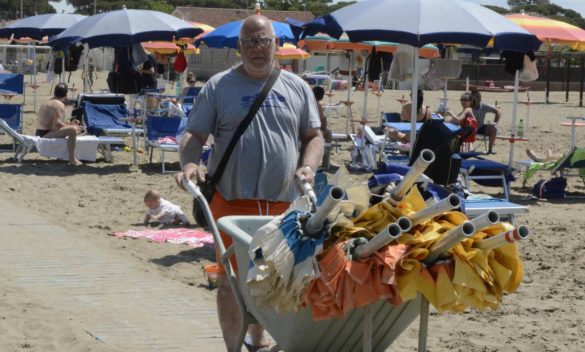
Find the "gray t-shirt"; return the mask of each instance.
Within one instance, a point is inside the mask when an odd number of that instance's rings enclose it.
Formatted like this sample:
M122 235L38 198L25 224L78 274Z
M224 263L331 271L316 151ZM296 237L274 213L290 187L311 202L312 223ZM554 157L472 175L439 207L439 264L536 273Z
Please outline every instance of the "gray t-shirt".
M487 113L492 113L496 114L498 110L497 109L497 108L491 105L481 102L479 107L478 109L472 108L474 116L478 123L478 128L479 128L485 124L485 118Z
M226 200L243 199L258 199L274 201L291 201L296 198L298 191L294 181L294 173L298 166L299 150L299 142L308 129L321 127L315 99L309 85L295 75L283 70L255 117L240 138L230 157L219 184L219 189ZM250 79L233 68L217 74L208 81L198 95L190 114L187 129L196 132L213 135L215 146L208 163L209 174L213 175L237 127L246 115L265 82Z

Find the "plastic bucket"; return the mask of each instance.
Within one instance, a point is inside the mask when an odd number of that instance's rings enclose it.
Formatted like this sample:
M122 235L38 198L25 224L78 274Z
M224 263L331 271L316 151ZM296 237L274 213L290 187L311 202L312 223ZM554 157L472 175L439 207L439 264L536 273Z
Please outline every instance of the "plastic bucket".
M204 267L204 274L207 279L208 283L208 289L212 289L217 288L218 284L218 275L219 269L217 264L209 264Z

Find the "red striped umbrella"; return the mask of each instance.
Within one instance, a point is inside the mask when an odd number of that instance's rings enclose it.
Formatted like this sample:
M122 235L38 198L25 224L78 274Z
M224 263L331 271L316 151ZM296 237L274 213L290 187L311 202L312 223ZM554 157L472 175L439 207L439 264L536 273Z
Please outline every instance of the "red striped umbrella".
M568 23L544 17L539 17L531 16L521 13L523 14L518 14L506 15L505 17L537 36L542 41L551 44L567 44L572 45L573 49L580 50L585 49L585 30Z

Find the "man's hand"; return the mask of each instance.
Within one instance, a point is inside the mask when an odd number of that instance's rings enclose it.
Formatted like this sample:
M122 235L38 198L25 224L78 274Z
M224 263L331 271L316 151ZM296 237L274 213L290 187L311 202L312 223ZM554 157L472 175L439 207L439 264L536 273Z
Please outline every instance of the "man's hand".
M310 184L314 184L315 173L314 169L310 166L305 165L307 166L303 166L296 170L295 175L298 179L303 180L304 180Z
M195 178L195 183L201 182L205 181L205 173L200 166L191 162L184 165L181 172L177 173L175 176L175 180L177 184L181 189L185 190L183 184L183 180L190 180Z

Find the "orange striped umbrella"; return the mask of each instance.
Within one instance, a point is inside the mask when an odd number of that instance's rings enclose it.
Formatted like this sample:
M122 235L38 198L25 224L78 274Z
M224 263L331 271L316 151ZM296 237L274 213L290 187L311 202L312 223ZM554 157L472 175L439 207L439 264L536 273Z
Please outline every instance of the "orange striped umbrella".
M585 50L585 30L570 24L564 22L551 19L544 17L536 17L527 15L522 13L523 14L518 14L506 15L505 17L514 22L538 37L541 41L550 43L551 44L568 44L572 45L573 49L580 50Z
M291 59L299 59L304 60L311 56L305 51L291 44L285 43L284 46L278 49L275 54L275 58L284 60Z
M196 37L192 39L196 40L199 39L206 34L214 30L216 28L209 25L203 23L187 21L190 24L194 27L201 28L203 31L204 32L200 34Z
M145 42L141 43L144 49L152 53L156 53L165 55L174 54L178 53L180 51L180 47L176 44L172 42L151 41L153 42ZM199 50L195 46L191 44L187 44L187 48L184 51L185 54L198 54Z

